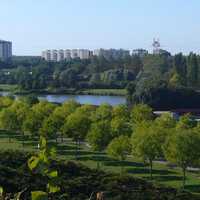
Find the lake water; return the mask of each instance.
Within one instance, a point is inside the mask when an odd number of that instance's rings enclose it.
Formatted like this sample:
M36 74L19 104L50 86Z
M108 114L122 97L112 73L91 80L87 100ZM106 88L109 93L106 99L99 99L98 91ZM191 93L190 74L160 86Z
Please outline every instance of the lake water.
M107 103L113 106L121 104L125 104L126 102L126 97L124 96L109 96L91 95L67 95L63 94L63 95L52 94L48 94L46 95L38 95L38 98L41 100L46 100L50 102L62 103L68 100L72 99L80 103L80 104L84 104L99 105L103 103ZM1 95L5 96L9 94L8 92L0 92L0 96ZM18 95L15 96L18 97Z

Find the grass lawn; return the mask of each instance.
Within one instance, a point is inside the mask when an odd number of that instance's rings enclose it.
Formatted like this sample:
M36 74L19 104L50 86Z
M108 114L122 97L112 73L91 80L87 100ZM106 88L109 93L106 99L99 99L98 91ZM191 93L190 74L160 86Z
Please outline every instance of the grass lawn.
M116 95L125 96L127 92L126 93L126 89L89 89L81 91L82 94L86 94L99 95Z
M17 89L19 87L16 85L4 84L0 84L0 90L3 91L13 91Z
M77 161L82 163L87 166L93 168L97 168L99 162L99 164L101 169L110 172L114 172L118 173L121 172L121 165L123 165L123 172L133 176L142 178L150 181L149 167L141 162L140 160L135 159L130 156L127 161L120 163L120 162L108 157L106 154L92 151L87 147L83 143L78 150L78 159ZM177 168L168 168L165 164L159 163L154 163L153 174L153 182L166 185L166 186L170 186L178 188L182 188L182 176L181 169ZM33 151L37 151L37 147L38 141L28 138L27 137L23 148L22 144L22 137L13 135L10 137L11 141L9 140L8 135L1 131L0 134L0 150L14 150ZM66 160L75 160L75 150L76 148L74 143L69 139L65 138L62 144L59 140L57 147L57 151L59 159ZM187 172L186 188L185 189L191 192L200 194L200 174L197 172ZM55 143L55 141L51 140L50 143Z

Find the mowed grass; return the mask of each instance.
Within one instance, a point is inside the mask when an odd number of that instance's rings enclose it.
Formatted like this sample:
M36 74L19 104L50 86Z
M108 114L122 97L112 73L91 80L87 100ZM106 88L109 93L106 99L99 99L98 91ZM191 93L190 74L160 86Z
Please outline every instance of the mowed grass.
M57 154L59 159L64 160L75 160L91 168L100 168L100 169L108 172L121 173L122 169L124 174L127 174L160 184L167 186L171 186L176 188L181 189L182 185L182 173L180 168L170 168L164 163L154 162L153 171L153 180L150 180L149 167L148 165L135 158L131 156L128 157L127 161L121 162L109 157L105 153L95 152L88 147L84 144L81 144L78 148L78 158L75 157L76 149L75 143L71 140L65 137L62 143L60 138L57 144L55 140L50 140L49 143L52 144L57 145ZM38 151L37 144L38 146L38 139L31 139L31 137L26 136L26 140L24 142L24 147L22 144L22 137L19 135L6 134L2 130L0 133L0 150L9 150L34 151ZM185 189L191 192L195 193L200 194L200 172L187 172L187 176L186 185Z
M86 94L97 95L114 95L125 96L127 93L126 89L89 89L81 91L82 94Z
M18 87L17 85L5 84L0 84L0 90L3 91L13 91L19 88Z

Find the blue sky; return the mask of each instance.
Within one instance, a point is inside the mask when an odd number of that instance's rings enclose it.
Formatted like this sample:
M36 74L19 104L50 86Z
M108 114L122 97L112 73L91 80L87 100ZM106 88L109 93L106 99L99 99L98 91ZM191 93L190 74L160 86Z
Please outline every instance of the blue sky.
M159 37L163 47L173 53L180 52L188 53L189 51L200 52L200 0L132 0L0 0L0 38L13 41L13 52L17 55L39 55L43 49L62 48L87 48L91 49L100 48L119 48L132 49L141 47L150 50L153 37Z

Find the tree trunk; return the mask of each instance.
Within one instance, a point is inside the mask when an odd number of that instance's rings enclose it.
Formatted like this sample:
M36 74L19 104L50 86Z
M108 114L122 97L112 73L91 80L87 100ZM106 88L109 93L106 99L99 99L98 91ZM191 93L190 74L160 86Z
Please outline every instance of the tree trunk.
M56 138L56 144L58 144L58 141L57 134L55 140Z
M22 136L23 140L22 138L22 145L24 149L24 139L25 141L24 136L24 132L22 132Z
M78 158L78 140L76 140L76 144L75 157L76 161Z
M100 168L100 163L98 159L97 161L97 170L101 169Z
M186 176L186 167L184 165L183 170L183 190L185 188Z
M124 164L123 166L124 163L123 162L124 160L122 156L120 161L121 165L121 175L123 175L124 169Z
M61 133L61 140L62 144L64 140L63 137L63 133Z
M153 167L153 162L150 158L150 177L152 181L153 177L152 172L153 170L152 171Z

